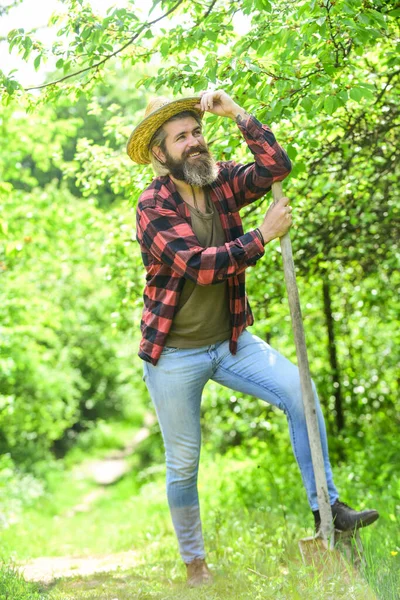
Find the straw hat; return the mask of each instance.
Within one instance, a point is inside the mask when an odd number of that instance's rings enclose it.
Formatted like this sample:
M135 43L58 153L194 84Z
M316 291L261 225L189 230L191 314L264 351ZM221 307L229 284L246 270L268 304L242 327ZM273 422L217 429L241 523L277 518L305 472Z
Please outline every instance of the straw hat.
M133 131L127 143L127 152L130 158L135 162L139 164L146 164L150 163L149 152L149 144L156 131L160 127L169 119L182 111L191 110L197 112L202 119L204 112L194 106L200 102L200 97L193 96L172 101L164 97L159 97L152 100L148 105L145 112L144 118Z

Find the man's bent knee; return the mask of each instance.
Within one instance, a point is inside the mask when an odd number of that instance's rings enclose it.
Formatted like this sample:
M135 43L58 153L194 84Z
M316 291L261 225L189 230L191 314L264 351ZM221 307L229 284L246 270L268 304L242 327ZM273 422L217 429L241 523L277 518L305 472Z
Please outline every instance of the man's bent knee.
M170 481L173 480L185 481L191 479L197 475L199 463L199 452L182 456L167 457L166 463Z

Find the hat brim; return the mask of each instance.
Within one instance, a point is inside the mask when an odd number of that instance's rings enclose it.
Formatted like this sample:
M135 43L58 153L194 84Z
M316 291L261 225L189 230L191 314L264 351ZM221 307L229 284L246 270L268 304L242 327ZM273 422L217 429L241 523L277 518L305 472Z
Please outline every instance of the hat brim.
M128 141L126 149L129 156L133 161L139 164L150 164L149 151L149 146L151 139L157 130L168 120L177 114L184 111L189 110L196 112L202 118L205 112L195 107L200 101L200 96L183 98L169 102L153 112L149 116L142 120L139 124L133 131Z

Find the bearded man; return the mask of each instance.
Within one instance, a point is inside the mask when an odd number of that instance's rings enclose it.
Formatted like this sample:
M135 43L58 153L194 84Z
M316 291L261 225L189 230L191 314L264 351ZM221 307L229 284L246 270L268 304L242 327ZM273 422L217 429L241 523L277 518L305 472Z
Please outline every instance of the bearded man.
M245 291L245 271L263 257L265 245L286 233L292 224L291 208L287 197L270 206L258 228L244 233L238 210L268 193L273 182L284 180L291 170L290 160L269 128L247 113L223 91L200 92L200 97L175 100L157 99L149 104L144 119L133 132L128 142L127 153L138 164L152 163L157 176L139 198L137 209L137 239L140 245L146 276L139 356L144 362L144 378L156 410L165 446L167 473L167 496L181 555L187 567L188 585L196 586L211 582L212 576L206 564L197 486L201 439L200 408L203 388L210 379L241 393L250 394L283 410L287 416L291 440L317 530L320 524L316 489L297 367L247 329L254 321ZM254 158L254 162L244 165L231 161L215 163L203 136L202 119L204 112L235 120ZM329 460L325 426L314 385L327 484L335 527L344 531L368 525L379 517L376 510L356 511L339 501Z

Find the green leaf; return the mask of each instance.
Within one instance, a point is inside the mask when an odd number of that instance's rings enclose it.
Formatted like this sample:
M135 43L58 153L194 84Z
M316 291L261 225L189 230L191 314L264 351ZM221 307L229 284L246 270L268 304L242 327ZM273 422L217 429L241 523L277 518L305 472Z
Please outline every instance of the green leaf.
M9 42L9 52L11 52L14 46L19 43L20 39L21 38L15 37Z
M9 41L15 37L18 33L18 30L16 29L11 30L8 34L7 37L7 38Z
M162 56L164 57L168 55L169 51L170 45L168 41L165 40L161 43L160 47L160 51Z
M363 23L365 25L371 25L373 22L373 20L368 17L368 16L364 14L360 14L358 17L359 21Z
M375 97L374 93L372 91L365 87L355 87L350 90L350 97L354 100L358 102L359 102L364 98L369 100L373 100Z
M218 32L216 32L209 30L211 31L207 31L207 38L214 42L216 42L218 37Z
M252 63L251 62L248 66L249 70L250 70L256 73L260 73L261 71L261 69L256 65Z
M324 109L327 114L333 114L340 104L335 96L327 96L324 101Z
M328 63L323 63L323 68L325 72L329 75L330 75L334 74L336 70L335 68L332 64Z
M89 27L85 27L83 31L82 32L81 37L85 40L87 40L90 36L92 32L92 29Z
M215 61L215 63L207 72L207 76L212 83L215 83L216 81L217 64Z
M271 40L267 39L258 47L258 51L257 53L259 57L263 57L263 56L271 47Z
M371 14L374 21L379 24L382 28L386 29L387 28L387 24L385 18L381 13L376 10L372 9L370 9L369 13Z
M311 111L313 107L313 103L310 98L306 96L301 100L301 104L306 111L306 112L310 112Z
M42 56L42 55L39 54L35 59L34 62L34 67L36 71L37 71L40 65L41 60Z
M297 148L291 144L287 144L289 145L286 145L286 150L291 160L295 160L296 156L297 156L298 152Z
M32 47L33 43L31 38L30 37L26 37L23 43L23 47L24 46L26 50L28 50Z
M361 90L364 98L368 100L374 100L376 96L374 92L369 89L365 86L366 87L360 87Z
M356 102L360 102L360 101L362 98L363 97L362 92L360 88L352 88L350 91L350 95L351 99L355 100Z
M150 11L149 10L149 15L151 15L153 11L158 5L159 3L160 5L161 0L154 0Z
M269 1L267 0L255 0L254 3L255 6L258 10L263 11L270 11L271 9L271 5Z
M302 161L298 161L293 165L293 169L291 174L292 176L296 176L306 171L306 166L304 162Z
M56 68L59 69L59 68L63 67L64 63L64 59L63 58L59 58L56 63Z
M91 41L96 44L97 43L98 43L102 35L102 31L98 29L97 29L93 32Z

